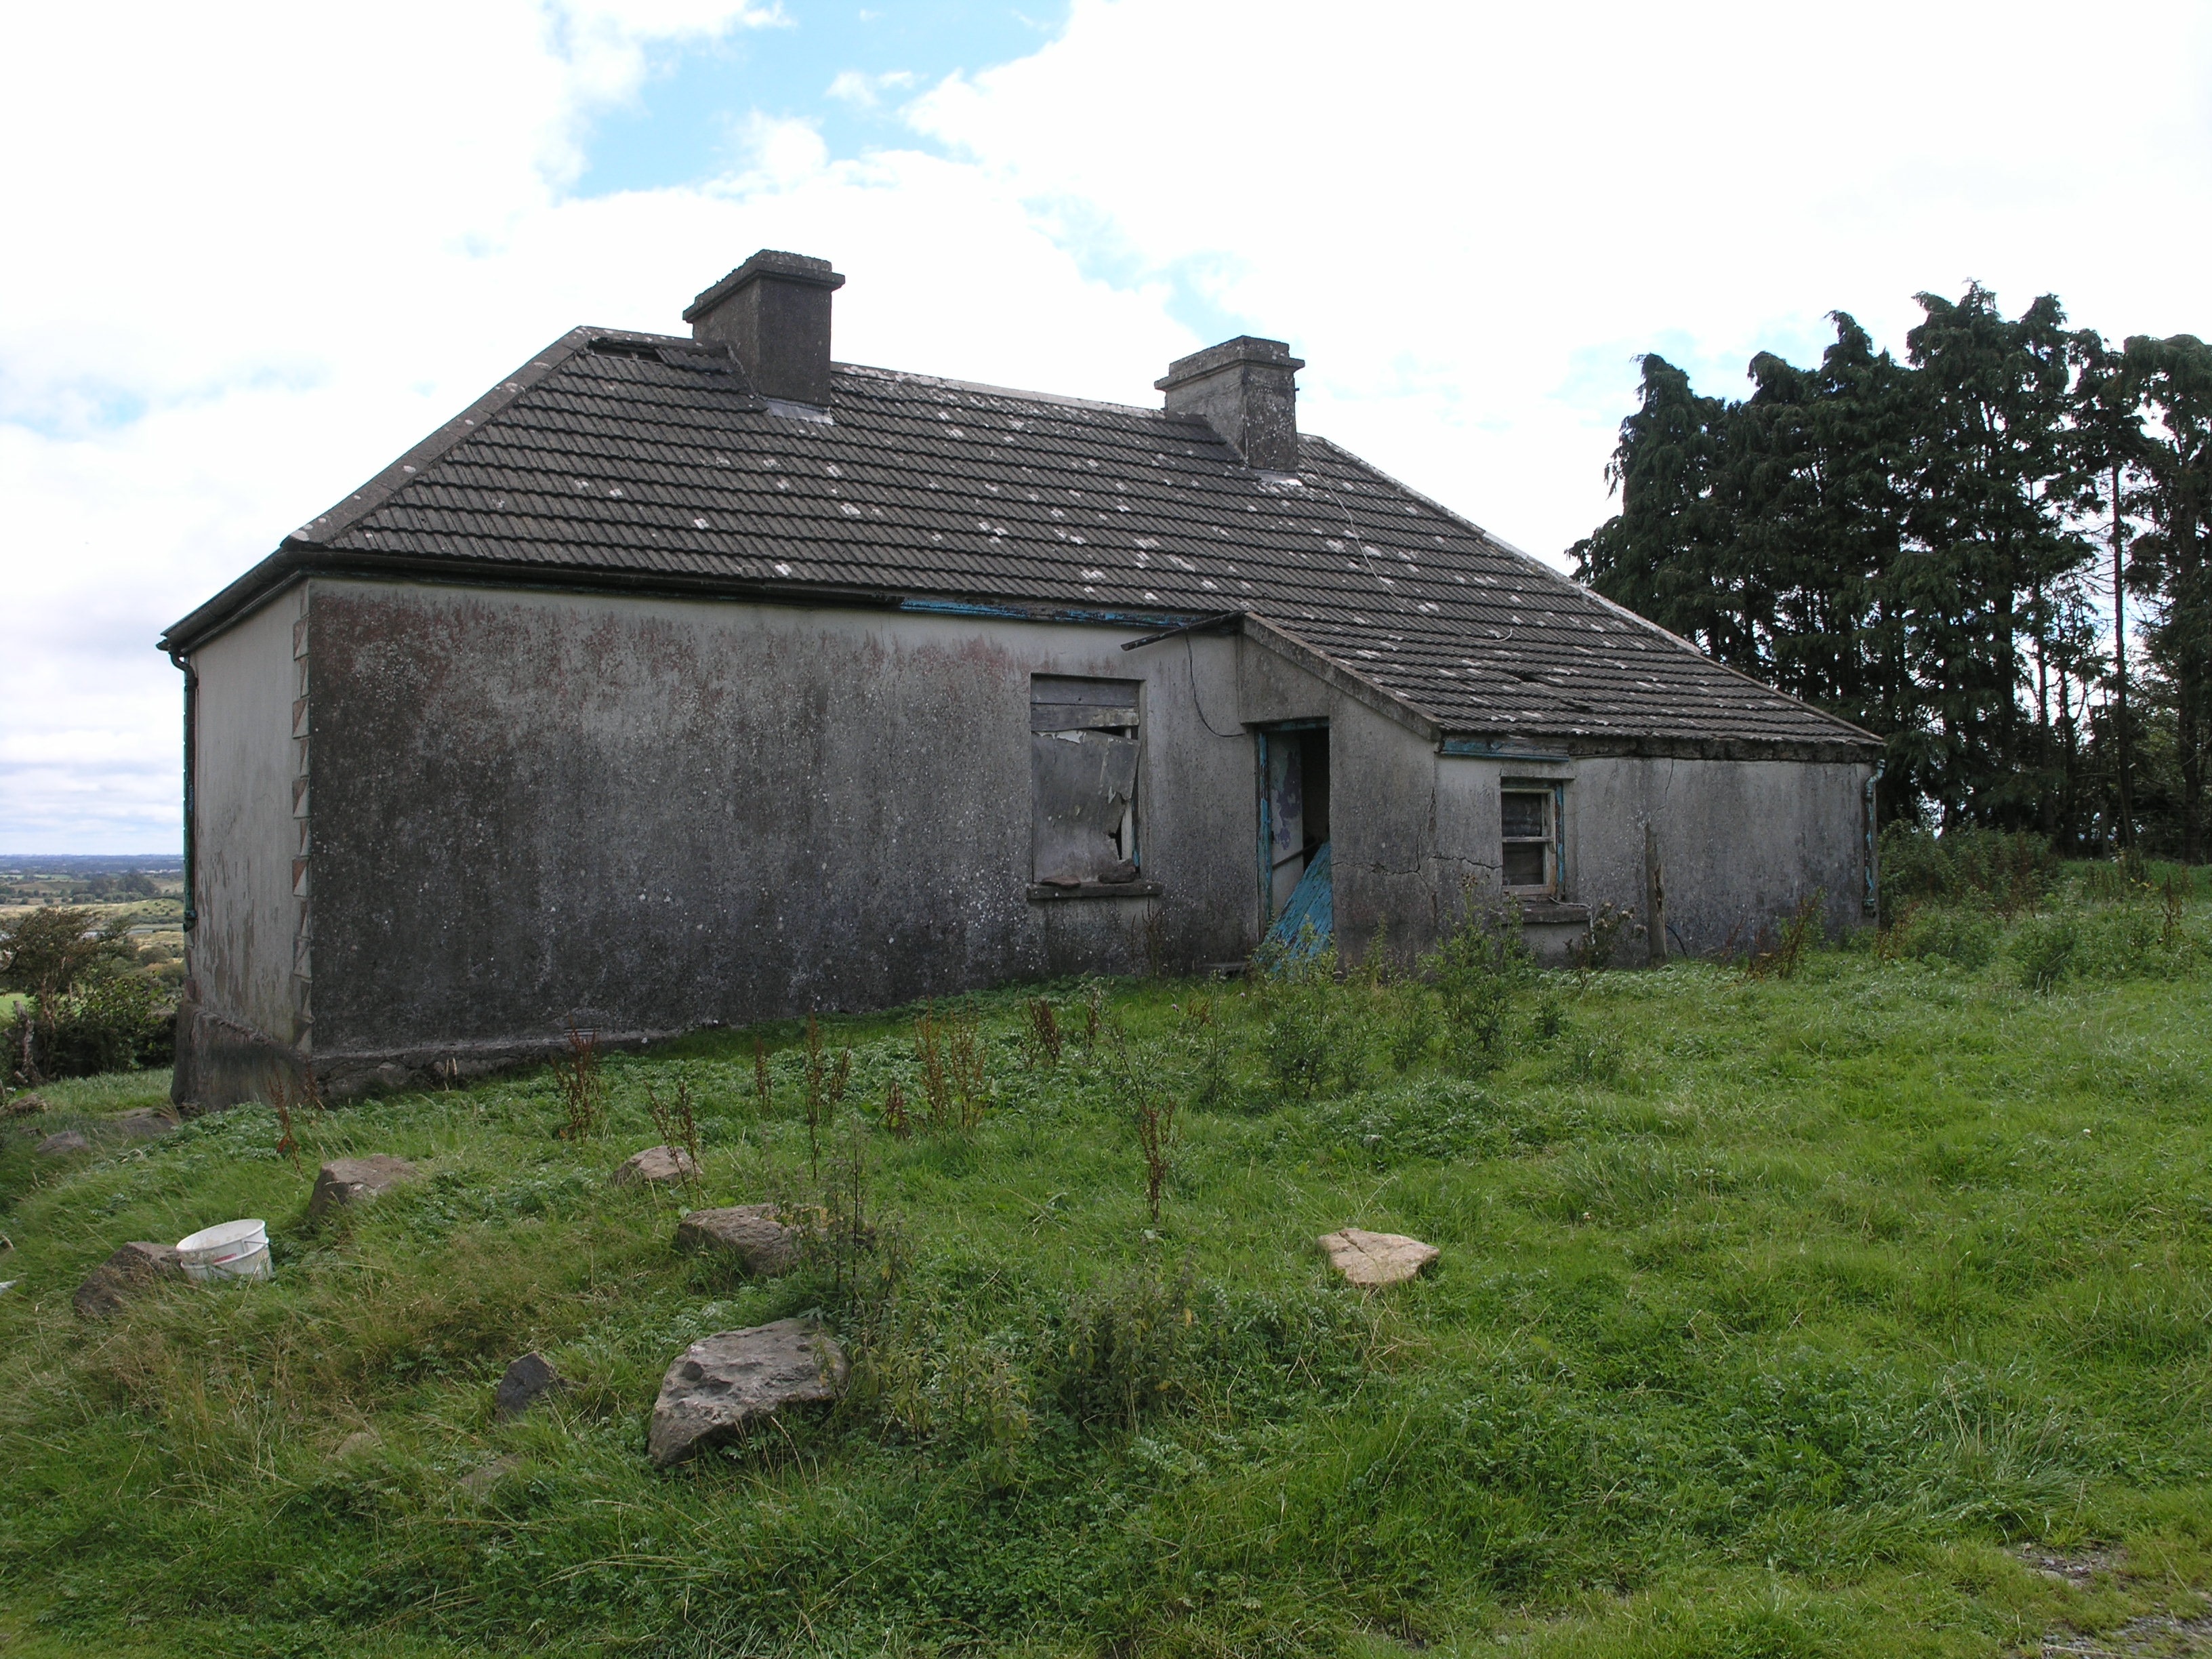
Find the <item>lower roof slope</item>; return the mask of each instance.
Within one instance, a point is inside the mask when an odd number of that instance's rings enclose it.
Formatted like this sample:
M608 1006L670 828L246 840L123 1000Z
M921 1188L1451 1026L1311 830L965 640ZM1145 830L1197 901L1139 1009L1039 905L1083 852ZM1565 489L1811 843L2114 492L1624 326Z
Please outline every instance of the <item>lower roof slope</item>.
M1513 550L1323 439L1303 436L1297 475L1253 471L1203 422L852 365L836 365L829 420L759 398L729 356L684 338L578 329L346 501L291 535L262 566L170 629L164 646L184 650L297 568L407 570L520 580L616 575L830 597L967 601L1171 623L1233 611L1261 618L1448 733L1503 743L1854 753L1874 738L1741 674Z

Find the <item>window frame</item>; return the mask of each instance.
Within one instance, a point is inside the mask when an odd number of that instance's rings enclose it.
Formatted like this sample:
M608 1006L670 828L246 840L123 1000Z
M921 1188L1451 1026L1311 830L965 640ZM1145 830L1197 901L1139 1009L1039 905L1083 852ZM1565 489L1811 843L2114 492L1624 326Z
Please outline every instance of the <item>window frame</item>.
M1557 781L1508 779L1500 781L1498 830L1500 890L1504 894L1523 899L1559 899L1563 890L1564 841L1564 787ZM1543 801L1543 830L1536 836L1507 836L1505 798L1513 795L1536 796ZM1541 847L1543 879L1536 884L1515 884L1507 879L1507 848L1531 845Z
M1143 781L1146 749L1142 680L1039 672L1031 673L1030 698L1031 836L1028 869L1031 897L1111 896L1139 892L1152 885L1143 867ZM1066 738L1078 742L1095 736L1126 741L1132 750L1128 789L1120 820L1103 830L1107 845L1118 854L1119 862L1135 872L1129 881L1106 881L1086 871L1079 883L1070 881L1061 871L1042 868L1039 827L1045 812L1038 759L1038 744ZM1048 710L1056 716L1047 725Z

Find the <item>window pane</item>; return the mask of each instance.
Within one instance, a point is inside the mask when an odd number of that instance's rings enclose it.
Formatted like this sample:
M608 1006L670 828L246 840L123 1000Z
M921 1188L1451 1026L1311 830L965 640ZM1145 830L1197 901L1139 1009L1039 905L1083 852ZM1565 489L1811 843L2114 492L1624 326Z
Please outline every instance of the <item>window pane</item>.
M1535 887L1546 884L1546 846L1542 842L1505 842L1503 851L1504 884L1509 887Z
M1548 794L1534 792L1505 792L1502 793L1504 836L1509 839L1532 838L1540 840L1548 838L1547 811L1549 799Z

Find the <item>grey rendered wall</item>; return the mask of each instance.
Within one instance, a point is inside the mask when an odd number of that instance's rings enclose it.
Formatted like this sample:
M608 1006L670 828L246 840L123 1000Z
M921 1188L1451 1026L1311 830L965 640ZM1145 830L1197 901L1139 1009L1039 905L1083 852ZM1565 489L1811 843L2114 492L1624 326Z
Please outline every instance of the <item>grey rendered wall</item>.
M1364 954L1378 923L1387 921L1392 951L1402 957L1428 948L1456 907L1462 881L1495 883L1498 875L1499 789L1508 783L1560 783L1564 787L1564 898L1572 902L1644 908L1644 823L1656 829L1665 872L1668 922L1675 949L1695 953L1752 947L1814 891L1823 892L1826 927L1834 935L1862 923L1866 871L1862 792L1869 768L1855 763L1589 757L1504 760L1444 756L1413 729L1260 647L1248 645L1241 665L1242 717L1254 722L1322 718L1331 721L1333 853L1339 944L1348 960Z
M1862 791L1868 767L1852 763L1582 757L1556 761L1439 757L1439 836L1455 865L1496 875L1499 790L1509 784L1563 784L1565 899L1594 908L1606 903L1644 912L1645 825L1656 831L1664 874L1671 952L1704 953L1753 947L1809 895L1822 893L1825 929L1832 936L1861 924L1865 880ZM1640 962L1642 945L1626 947Z
M260 1091L268 1078L294 1070L293 1052L307 1036L294 969L306 909L294 878L302 836L295 787L303 761L295 733L295 705L306 691L304 657L295 657L296 625L305 613L306 589L288 591L193 653L197 692L195 870L197 923L188 940L187 980L180 1007L177 1099L216 1103Z
M1255 724L1325 718L1329 723L1333 899L1339 949L1347 961L1364 956L1377 927L1387 923L1393 954L1406 956L1429 948L1443 915L1443 897L1456 891L1456 852L1440 834L1437 762L1432 742L1407 725L1342 692L1261 645L1247 642L1239 664L1242 718ZM1257 895L1256 853L1247 878Z
M1149 950L1177 963L1237 958L1254 940L1252 742L1235 724L1234 641L1206 637L1123 653L1131 631L957 617L317 579L313 600L316 1050L327 1082L346 1067L415 1066L448 1054L469 1065L555 1037L572 1013L615 1032L645 1033L830 1008L866 1008L1054 972L1138 966ZM1143 872L1165 886L1159 901L1029 899L1029 676L1038 672L1142 680L1146 750L1139 785Z
M1815 891L1822 893L1826 927L1833 935L1863 924L1866 872L1862 791L1869 769L1858 763L1610 757L1578 760L1569 787L1568 862L1574 897L1584 902L1643 906L1644 822L1656 829L1664 869L1667 914L1674 948L1694 953L1751 949Z

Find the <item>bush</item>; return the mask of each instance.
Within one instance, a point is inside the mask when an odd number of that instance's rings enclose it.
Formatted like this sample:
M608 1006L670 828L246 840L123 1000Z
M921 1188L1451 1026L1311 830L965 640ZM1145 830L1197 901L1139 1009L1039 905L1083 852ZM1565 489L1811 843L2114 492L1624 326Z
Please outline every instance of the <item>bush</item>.
M1520 936L1519 908L1503 896L1484 894L1471 884L1463 890L1461 914L1455 924L1422 963L1436 986L1454 1059L1468 1070L1485 1069L1499 1062L1504 1050L1506 1026L1515 993L1533 975L1533 961Z
M1917 959L1946 961L1972 972L1987 966L1997 954L2001 941L2001 929L1994 916L1978 908L1929 906L1910 908L1887 933L1882 943L1887 955Z
M1262 1057L1278 1087L1297 1099L1314 1099L1334 1085L1340 1089L1357 1088L1367 1073L1372 999L1340 986L1337 977L1339 960L1334 944L1320 947L1309 931L1297 944L1287 947L1270 941L1255 957L1264 1016Z
M1978 896L2007 915L2035 906L2055 889L2061 863L2046 839L2025 832L2011 834L1966 826L1937 835L1901 822L1893 822L1882 831L1880 846L1881 892L1884 907L1914 901L1954 902Z
M2075 915L2061 914L2033 919L2021 928L2012 942L2010 954L2025 982L2033 989L2046 993L2054 989L2073 972L2081 943L2081 924Z
M74 992L35 997L20 1006L5 1035L9 1066L22 1083L163 1066L173 1063L175 1011L163 1005L159 988L150 980L133 973L111 973L88 978Z

